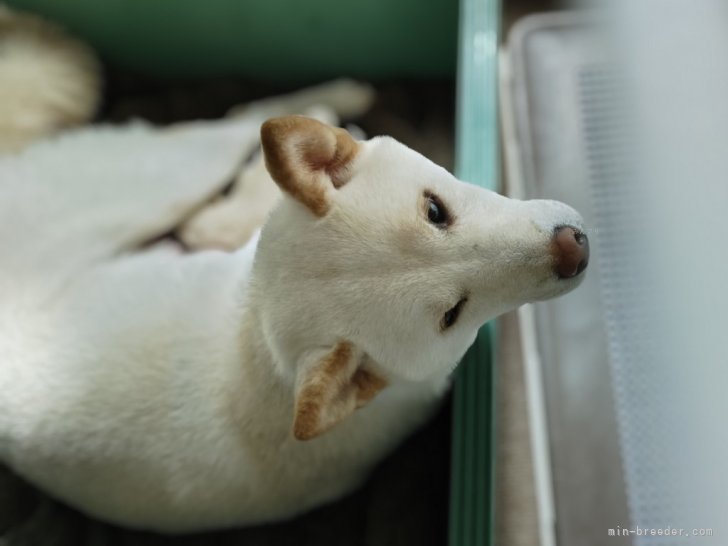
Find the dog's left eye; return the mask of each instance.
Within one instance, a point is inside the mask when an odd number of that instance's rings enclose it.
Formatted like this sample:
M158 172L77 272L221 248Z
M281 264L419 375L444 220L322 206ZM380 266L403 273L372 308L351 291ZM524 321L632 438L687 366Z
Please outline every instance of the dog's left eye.
M443 331L449 328L454 325L458 318L467 299L468 298L463 298L454 306L446 312L443 316L441 320L440 326Z
M450 223L450 217L446 208L437 196L428 193L426 195L427 217L430 222L440 228L446 228Z

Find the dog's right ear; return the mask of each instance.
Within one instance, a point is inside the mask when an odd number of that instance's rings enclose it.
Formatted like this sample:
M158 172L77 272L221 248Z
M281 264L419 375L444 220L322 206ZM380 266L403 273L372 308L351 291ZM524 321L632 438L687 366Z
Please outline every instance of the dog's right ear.
M361 145L344 129L332 127L316 120L301 116L287 116L268 120L261 126L261 140L266 166L271 176L282 189L307 207L317 216L324 216L329 209L333 192L349 180L352 163Z

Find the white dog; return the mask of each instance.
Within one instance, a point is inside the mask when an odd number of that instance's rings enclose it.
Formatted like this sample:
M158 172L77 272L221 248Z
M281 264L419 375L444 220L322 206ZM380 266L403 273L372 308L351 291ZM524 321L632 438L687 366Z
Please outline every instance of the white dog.
M383 137L357 143L347 132L301 116L267 120L261 131L266 166L284 195L258 236L240 251L176 255L159 252L128 254L124 250L165 230L210 192L190 192L184 181L143 186L119 177L97 180L80 191L72 185L33 183L32 166L0 167L20 180L0 180L6 187L0 225L0 458L22 476L86 513L130 527L176 533L285 519L342 496L360 484L374 464L430 416L446 390L449 376L486 321L525 302L555 297L578 285L588 257L579 214L564 204L548 201L517 202L463 182L400 143ZM144 162L133 151L127 149L127 161ZM208 154L222 153L218 144Z

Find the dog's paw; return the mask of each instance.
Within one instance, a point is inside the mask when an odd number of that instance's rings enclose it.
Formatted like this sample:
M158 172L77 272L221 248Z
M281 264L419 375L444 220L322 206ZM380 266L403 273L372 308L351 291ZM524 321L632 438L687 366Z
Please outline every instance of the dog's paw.
M191 218L178 229L177 236L188 249L193 250L215 249L226 250L235 250L246 244L252 235L260 226L262 221L253 209L248 205L238 203L233 199L226 199L215 202Z

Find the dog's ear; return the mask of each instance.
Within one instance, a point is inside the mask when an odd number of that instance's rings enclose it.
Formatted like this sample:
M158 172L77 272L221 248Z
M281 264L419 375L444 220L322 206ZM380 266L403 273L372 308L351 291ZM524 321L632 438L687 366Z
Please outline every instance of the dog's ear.
M304 365L300 371L297 382L294 413L293 434L299 440L309 440L322 434L349 416L357 409L365 405L371 400L386 386L387 382L375 372L363 368L364 355L347 342L339 342L332 350Z
M316 120L301 116L287 116L268 120L261 126L261 140L266 166L271 176L284 191L305 205L317 216L324 216L328 210L331 200L331 192L340 187L348 181L352 162L361 146L345 129L332 127Z

